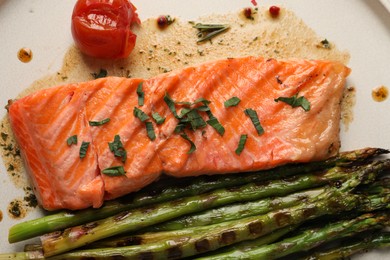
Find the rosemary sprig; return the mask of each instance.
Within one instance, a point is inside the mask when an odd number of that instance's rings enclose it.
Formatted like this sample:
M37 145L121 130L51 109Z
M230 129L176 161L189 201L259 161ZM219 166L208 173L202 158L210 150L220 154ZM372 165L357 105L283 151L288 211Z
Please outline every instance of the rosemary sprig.
M198 35L199 39L197 40L198 44L199 42L203 42L209 40L227 30L231 27L230 26L226 24L207 24L197 23L192 27L198 29Z

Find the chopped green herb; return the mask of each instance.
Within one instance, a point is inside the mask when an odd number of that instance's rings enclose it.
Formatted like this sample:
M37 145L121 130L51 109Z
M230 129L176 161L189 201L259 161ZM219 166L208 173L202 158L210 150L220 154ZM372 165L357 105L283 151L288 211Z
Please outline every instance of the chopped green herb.
M126 174L126 173L123 166L114 166L107 168L102 171L103 174L114 177L115 176L121 176Z
M155 131L154 130L153 123L151 122L145 122L147 133L148 136L152 141L156 139Z
M99 73L91 73L91 74L95 79L102 78L106 77L108 73L107 74L107 70L103 69L100 69Z
M237 149L235 151L236 154L239 155L240 155L244 148L247 140L247 137L249 136L245 135L241 135L240 138Z
M86 155L90 142L85 142L83 141L80 147L79 156L80 158L84 158Z
M74 136L70 136L67 140L67 143L69 146L73 144L77 144L77 135L72 135Z
M204 98L199 98L195 100L192 104L194 105L200 103L204 103L202 104L207 105L211 103L212 102Z
M111 152L114 152L120 148L123 148L123 145L120 139L120 136L119 135L115 135L114 140L114 141L110 143L109 141L108 145Z
M197 23L192 27L198 29L198 35L199 39L197 40L198 44L199 42L203 42L209 40L218 35L226 31L230 28L230 26L225 24L207 24Z
M223 135L225 131L224 127L220 124L217 118L212 114L209 106L208 106L211 102L204 98L199 98L192 102L184 101L176 102L166 93L164 99L168 106L170 110L175 116L175 117L180 120L174 131L176 133L181 133L188 125L193 130L206 127L207 123L208 124L213 127L221 135ZM199 112L206 112L209 117L209 120L205 121ZM185 106L180 111L180 115L177 114L177 111L175 106L176 104ZM201 106L197 104L202 103Z
M163 99L164 99L165 103L169 106L168 107L173 114L176 118L180 118L179 117L177 113L174 100L170 97L170 95L166 92Z
M189 108L183 108L180 112L179 118L183 118L192 110Z
M144 122L149 119L149 116L140 109L136 107L134 107L133 113L135 117L139 118L142 122Z
M174 130L174 134L175 132L176 134L181 132L185 129L186 125L187 124L183 122L179 122L175 128Z
M137 88L137 91L136 92L138 96L138 104L139 106L143 106L144 104L144 97L143 86L143 82L140 82Z
M159 124L163 124L165 122L165 118L161 117L159 113L157 112L153 112L152 114L152 118L155 120L156 124L161 125Z
M298 97L298 94L295 95L291 97L280 97L276 99L274 99L275 102L279 102L280 101L289 104L290 106L294 108L298 107L302 107L306 112L309 111L311 106L309 101L303 96Z
M225 132L225 129L220 123L217 118L213 117L212 119L207 120L207 124L208 124L216 130L222 137Z
M219 121L212 113L209 108L209 110L205 112L208 114L209 118L209 120L207 120L207 124L208 124L212 127L222 136L223 136L225 132L225 128L221 125Z
M258 135L260 135L264 133L264 130L261 125L256 111L252 109L249 108L244 110L245 114L250 117L251 120L257 131Z
M193 153L196 149L196 147L194 143L188 136L186 133L182 133L180 136L186 140L190 143L190 148L188 152L186 153L190 154Z
M123 159L121 161L124 163L126 161L127 157L127 151L124 149L123 144L120 139L120 136L115 134L114 141L110 143L110 141L108 144L110 151L113 152L115 157L119 157Z
M110 120L110 118L106 118L100 121L89 121L89 125L92 126L100 126L109 122Z
M236 98L235 96L225 101L224 104L225 107L237 106L240 102L241 101L237 96Z
M205 112L210 111L210 109L208 105L204 105L196 107L197 112L198 111L202 111Z
M185 115L187 115L187 119L188 119L190 124L191 124L192 129L195 130L197 129L206 127L206 125L207 125L205 121L202 117L198 112L196 109L192 109Z

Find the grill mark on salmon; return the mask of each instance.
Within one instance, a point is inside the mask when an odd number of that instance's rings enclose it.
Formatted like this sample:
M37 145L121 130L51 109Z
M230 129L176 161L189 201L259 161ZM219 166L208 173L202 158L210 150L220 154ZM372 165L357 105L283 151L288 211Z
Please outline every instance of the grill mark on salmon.
M339 134L340 104L345 80L351 70L338 62L311 60L278 60L249 57L215 61L163 74L148 80L110 77L43 90L13 102L9 108L9 118L29 174L36 189L39 202L47 210L100 207L105 199L112 199L139 190L157 179L163 172L176 177L194 176L204 174L224 174L233 172L262 170L289 163L325 159L337 153L340 146ZM185 132L198 149L189 155L190 143L174 131L178 122L163 99L167 92L175 101L194 101L199 98L210 100L209 108L225 129L223 136L210 126L194 131L186 129ZM145 124L132 114L135 106L150 116L153 111L166 118L164 124L158 125L151 119L157 138L152 142L147 135ZM294 108L285 103L273 101L279 97L290 97L294 95L305 96L311 104L311 110L307 112L300 107ZM110 150L108 143L113 142L115 135L119 135L127 155L125 163ZM243 111L248 108L255 109L265 133L259 135L250 119ZM124 167L126 175L113 177L100 173L106 168L120 165ZM247 134L248 138L244 149L239 156L235 153L241 134ZM144 105L139 108L136 90L141 81L145 95ZM223 102L236 95L241 101L237 106L225 108ZM78 157L82 141L90 142L85 158ZM100 126L90 126L88 121L99 121L110 117L110 122ZM73 135L79 136L77 145L67 145L66 140ZM207 115L201 111L202 118L208 120ZM183 106L177 105L178 114Z

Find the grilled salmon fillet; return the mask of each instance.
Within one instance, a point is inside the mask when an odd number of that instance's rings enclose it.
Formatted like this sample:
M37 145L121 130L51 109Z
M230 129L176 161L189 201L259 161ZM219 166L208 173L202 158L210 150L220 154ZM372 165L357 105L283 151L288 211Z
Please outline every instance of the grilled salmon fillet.
M9 116L12 128L40 203L46 210L69 209L78 209L101 206L104 200L111 199L139 190L157 179L163 173L178 177L263 170L285 164L325 159L336 154L339 149L340 106L345 80L351 70L338 62L315 60L279 60L256 57L242 57L215 61L163 74L150 79L108 77L91 81L45 89L15 101L9 107ZM225 101L235 97L239 102L230 106L225 106ZM156 113L165 121L161 122L152 118ZM306 100L306 107L298 102Z

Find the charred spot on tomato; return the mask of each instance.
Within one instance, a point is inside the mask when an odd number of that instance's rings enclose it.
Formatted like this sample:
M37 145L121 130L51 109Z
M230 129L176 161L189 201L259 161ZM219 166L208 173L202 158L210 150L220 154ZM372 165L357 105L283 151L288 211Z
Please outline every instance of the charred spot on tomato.
M275 18L279 16L280 11L280 7L276 6L272 6L269 8L269 12L271 16Z
M173 18L169 15L160 15L157 19L157 24L160 29L164 29L165 28L173 23L175 19Z

